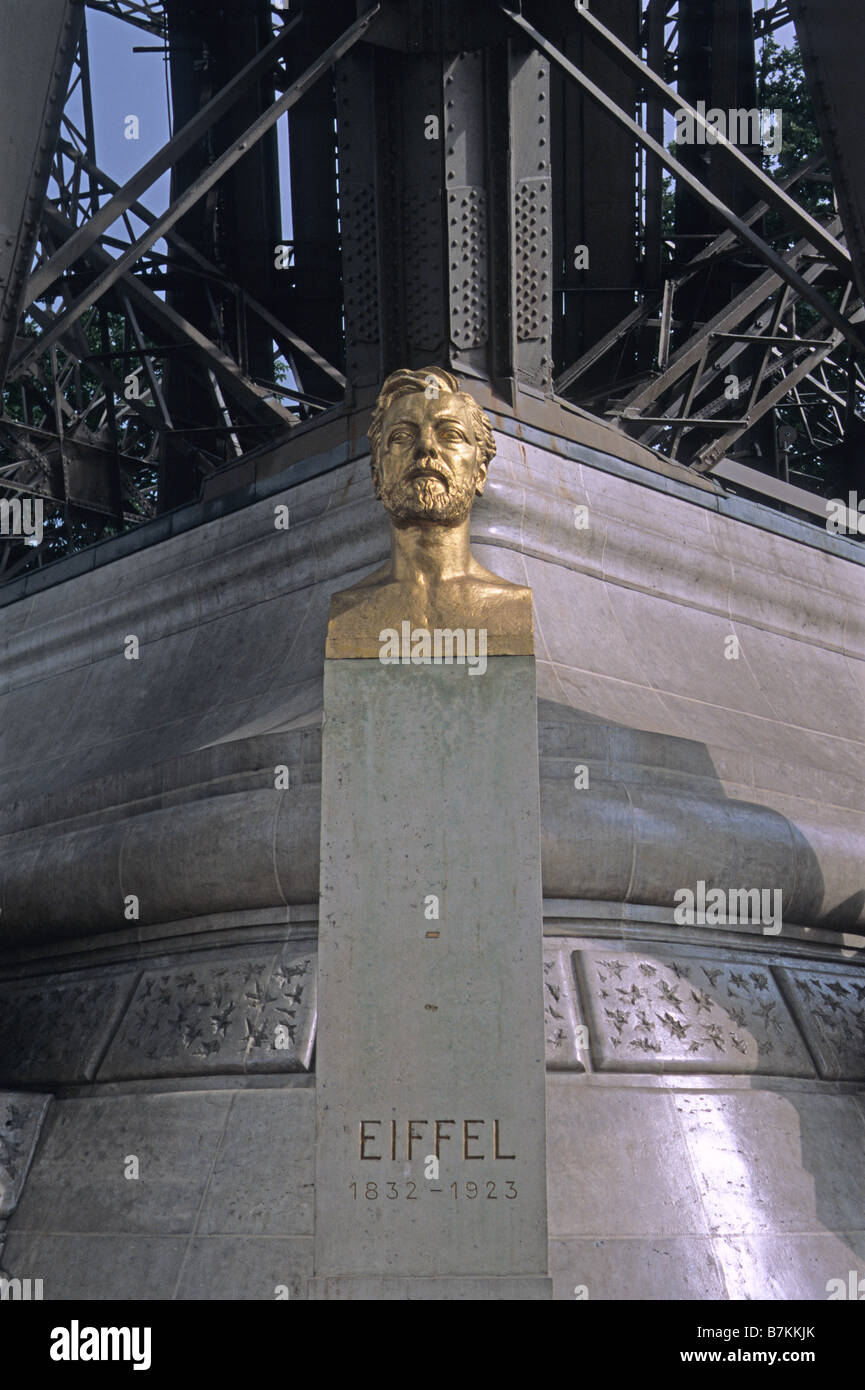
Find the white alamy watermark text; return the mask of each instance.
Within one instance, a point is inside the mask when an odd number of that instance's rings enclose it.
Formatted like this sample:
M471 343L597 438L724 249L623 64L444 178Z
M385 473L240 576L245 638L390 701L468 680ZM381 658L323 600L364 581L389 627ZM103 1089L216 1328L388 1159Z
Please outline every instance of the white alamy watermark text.
M379 636L380 647L379 659L382 664L445 665L468 665L470 675L484 674L487 663L487 630L483 628L413 628L410 621L404 620L399 630L392 628L381 629Z
M675 113L676 124L675 141L677 145L715 145L722 139L734 145L762 146L774 157L780 153L783 140L782 109L732 109L725 111L719 108L707 108L705 101L697 101L694 111L682 108Z
M680 887L674 894L674 907L673 920L678 925L719 925L749 923L762 925L764 935L779 935L782 924L782 889L737 889L707 888L706 881L698 880L695 890Z
M118 1361L131 1362L134 1370L149 1370L151 1363L151 1327L111 1327L81 1326L78 1320L73 1319L68 1327L58 1326L51 1330L50 1359L57 1361Z
M43 536L43 503L41 499L13 499L0 499L0 537L22 537L26 539L26 543L35 547L41 544Z

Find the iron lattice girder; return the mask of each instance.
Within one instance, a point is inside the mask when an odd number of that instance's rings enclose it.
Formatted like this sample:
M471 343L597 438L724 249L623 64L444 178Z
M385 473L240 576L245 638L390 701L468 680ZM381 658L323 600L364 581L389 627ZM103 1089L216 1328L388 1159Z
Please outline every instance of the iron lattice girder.
M834 306L788 265L782 257L708 189L660 144L645 132L640 125L607 98L606 94L592 82L554 46L520 16L506 11L513 23L530 36L539 49L571 76L618 121L631 131L638 141L658 157L677 178L683 181L748 245L794 289L807 300L861 353L865 353L865 341L850 322L837 312Z
M757 36L769 35L787 24L791 21L790 0L779 0L765 10L755 10L754 17L754 29Z
M650 387L643 395L640 408L623 404L611 414L624 426L644 426L634 435L647 445L654 444L665 429L677 425L677 440L683 431L717 427L723 423L730 426L728 434L697 451L705 467L711 466L741 435L745 433L833 351L843 338L822 321L816 325L815 332L828 334L825 338L774 337L773 331L787 307L783 292L772 311L766 301L754 326L759 328L769 321L770 333L724 334L707 327L692 339L676 368L659 380L663 388L649 396ZM749 392L743 416L735 421L722 421L715 417L730 410L724 388L739 356L756 348L763 348L761 363L751 374L737 375L738 393ZM682 379L691 372L690 384L667 402L663 414L648 414L652 402ZM760 397L759 390L767 373L785 372L793 367L780 386L771 387ZM714 341L731 342L710 366L706 365ZM714 385L719 394L693 411L695 401ZM863 322L862 310L857 304L851 316L853 322ZM846 308L853 284L849 281L842 302ZM799 362L795 360L804 350L807 356Z
M13 436L17 433L40 442L43 450L53 451L62 448L84 462L92 455L103 455L105 464L113 462L124 471L133 472L141 468L144 462L141 458L125 454L99 440L88 437L89 431L84 431L80 435L73 432L64 432L63 437L42 428L0 418L0 428ZM1 480L3 486L60 504L67 502L84 505L91 509L103 511L107 515L116 515L116 508L107 503L101 506L90 497L86 501L74 496L59 498L52 496L43 490L21 485L5 477ZM52 468L52 456L39 450L41 462L50 472Z
M863 50L861 40L863 13L861 0L833 0L830 5L805 4L805 0L790 0L790 7L795 24L818 127L833 177L833 184L861 292L865 295L865 113L862 100Z
M448 364L453 371L504 383L519 380L535 388L549 389L552 364L552 185L549 132L549 69L545 59L520 44L502 43L455 53L413 52L395 59L389 50L366 46L338 65L336 87L347 374L354 386L371 386L398 365Z
M163 5L153 0L152 4L149 0L85 0L87 7L113 16L160 37L164 34L165 23Z
M672 114L683 112L705 131L710 132L717 148L723 151L736 164L739 176L761 193L767 203L786 218L800 235L808 236L816 248L845 273L850 274L852 263L849 251L779 185L769 177L720 132L709 127L704 117L634 53L609 29L598 21L587 9L578 12L583 23L587 25L612 48L617 57L640 76L647 88L653 88L663 98L666 109Z
M557 115L544 127L545 103L549 98L549 53L530 42L513 27L521 19L493 0L464 8L458 0L383 0L379 17L366 36L369 41L336 64L336 139L339 143L338 188L335 165L331 191L334 209L332 237L337 330L333 345L338 345L341 332L339 255L343 261L345 321L349 378L352 384L374 385L387 367L411 357L413 366L439 359L467 376L492 377L500 383L515 379L537 391L549 391L553 293L551 263L561 264L560 249L570 240L573 220L567 216L551 230L552 172L549 161L551 123L561 144L564 134ZM30 288L38 299L61 289L53 282L78 260L84 275L66 280L64 290L82 296L73 307L90 304L110 287L118 261L103 254L105 246L115 246L123 257L139 255L138 269L148 279L150 264L157 265L147 248L163 233L169 241L168 278L171 293L185 275L207 285L215 329L206 304L200 317L179 302L185 316L159 317L166 305L156 296L142 298L134 287L148 288L129 274L133 260L120 267L121 278L113 283L114 298L102 299L103 313L122 302L130 322L135 324L127 296L134 297L150 332L156 323L163 331L160 342L169 337L190 350L196 381L201 377L206 392L211 371L240 409L236 420L250 418L271 431L297 419L264 403L265 391L245 390L251 383L229 357L219 363L220 348L207 333L224 345L218 323L223 308L233 311L228 296L236 292L241 307L238 318L251 332L261 326L244 316L244 305L266 323L290 360L289 348L314 361L337 387L346 384L342 374L303 340L310 336L320 349L324 346L302 320L297 324L304 336L291 332L282 321L307 308L313 329L317 310L315 293L290 276L276 277L278 294L292 281L284 302L275 302L280 318L240 289L205 256L176 232L176 224L164 225L137 200L131 185L149 169L150 177L141 190L157 176L149 163L122 190L98 173L113 193L112 201L83 226L78 225L91 195L96 208L95 184L82 194L76 182L80 170L95 171L95 164L80 158L71 174L64 245L34 275ZM562 47L574 30L587 32L586 48L619 43L618 57L628 74L626 80L655 112L655 124L647 117L648 132L659 145L664 133L657 114L672 100L680 110L687 105L610 32L614 11L650 12L636 0L611 0L601 25L591 11L601 9L590 0L590 13L575 11L571 0L545 8L540 5L523 5L530 15L550 15L540 21ZM734 350L715 333L702 338L702 356L660 396L661 409L684 420L684 428L699 428L702 420L692 412L695 406L707 412L702 424L716 433L723 427L719 418L740 410L719 409L720 401L702 404L718 379L720 369L705 364ZM850 277L850 258L846 248L791 201L784 202L774 184L732 146L728 158L767 195L754 214L740 215L740 223L751 228L771 203L815 233L810 243ZM15 348L23 348L22 360L59 342L67 353L76 353L114 394L122 394L122 385L109 370L104 372L82 342L83 316L68 314L68 309L54 318L33 308L32 316L49 328L43 341L19 340ZM561 390L624 333L646 322L660 288L660 181L662 164L679 171L660 153L645 163L655 171L658 190L658 278L642 284L653 296L582 357L555 385ZM92 7L165 35L162 7L141 0L93 0ZM307 0L305 11L311 26L307 51L291 50L285 59L293 77L351 16L340 8L338 20L332 12L327 38L318 38L314 0ZM762 406L770 393L756 399L771 356L772 382L781 364L785 370L792 360L787 352L782 365L765 336L761 369L747 379L752 395L749 407ZM651 0L655 21L655 54L664 62L665 33L671 34L670 0ZM619 89L608 87L602 72L611 70L614 61L604 52L602 69L579 63L603 91L617 101L620 115L633 108ZM324 144L335 145L330 83L320 81L313 96L324 113ZM129 402L154 430L164 433L173 427L163 411ZM626 132L618 138L627 144L626 158L619 150L616 162L632 177L632 141L640 138L630 125L622 123ZM732 229L714 242L715 256L742 240L737 221L727 219ZM313 183L302 169L293 202L299 219ZM277 65L271 54L287 35L268 43L271 28L266 25L268 47L253 60L274 72ZM421 134L424 118L432 112L440 118L441 136L433 143ZM651 425L644 415L640 421L622 422L628 430L649 428L643 438L657 438L665 424ZM124 218L131 245L105 235L116 218ZM818 277L795 260L790 268L811 288ZM854 315L844 319L847 340L862 345ZM596 219L577 239L585 242L603 232L603 219ZM140 239L132 229L128 212L142 219L150 230ZM767 29L781 21L784 5L777 2L768 14ZM182 424L203 425L204 420L182 410L175 413ZM182 1L211 19L208 0ZM244 331L238 327L238 361L246 367ZM146 371L150 356L139 330L136 340ZM496 16L495 34L480 22L481 11ZM688 264L698 269L711 257L711 247ZM581 350L583 343L577 337L564 358L565 362ZM306 129L298 117L294 136L301 145ZM164 167L175 166L181 152L175 145ZM449 39L458 31L472 40L449 46ZM628 291L639 282L625 275L618 281ZM152 398L159 405L155 374L150 373ZM683 284L696 272L676 275L675 285ZM571 83L574 101L590 106ZM631 305L618 303L613 311L618 318ZM213 113L192 142L218 118ZM785 278L773 269L776 292ZM621 32L627 43L637 44L635 34ZM739 353L753 352L754 344L743 342ZM228 271L243 286L243 271ZM331 179L329 163L327 173L318 175L323 185ZM252 121L244 112L235 129ZM717 298L699 318L712 313L718 302ZM779 294L773 307L776 317L783 297ZM263 381L268 373L259 369L252 373ZM807 349L799 339L794 356ZM218 192L230 204L226 186ZM819 291L814 302L826 309ZM119 399L118 408L122 416L127 404ZM267 305L269 296L253 287ZM171 142L155 158L165 158ZM648 360L644 354L638 359L644 369ZM233 425L226 411L226 432ZM759 254L763 243L750 243ZM661 15L660 46L656 28ZM575 316L569 304L569 320L572 325ZM791 377L804 364L796 362ZM326 355L338 361L329 347ZM608 99L602 108L612 110ZM106 355L105 368L113 361Z
M768 270L756 279L678 349L666 370L658 376L635 389L622 403L622 408L640 413L655 402L698 361L708 341L714 334L730 332L765 309L767 303L783 284L782 277ZM806 261L813 249L809 242L802 240L786 254L792 264L797 265ZM825 263L813 261L802 270L803 278L809 282L818 278L825 271Z
M842 335L834 330L829 339L792 368L782 380L753 405L746 420L738 422L719 439L700 451L699 460L693 465L696 471L707 471L715 465L738 438L796 387L798 383L808 377L842 341Z
M54 323L52 327L15 361L15 370L17 375L108 289L161 237L231 168L245 155L251 145L271 128L314 84L329 67L347 52L363 35L377 12L378 7L374 6L321 55L288 89L183 192L131 247L116 259L109 258L97 280ZM185 324L189 335L197 335L198 345L218 352L191 324ZM285 423L293 423L295 418L273 403L270 410ZM229 359L220 353L217 368L219 376L224 379ZM240 374L239 369L232 364L231 378ZM265 392L259 392L260 400L265 404Z
M624 337L624 335L647 321L655 308L654 301L647 301L638 306L576 361L567 367L554 382L556 394L562 394ZM666 282L674 291L687 282L714 259L722 256L736 244L735 234L728 230L723 232L690 260L681 272ZM781 185L785 190L826 161L823 153L812 156L791 173ZM744 222L751 225L765 215L769 205L761 200L741 216Z
M147 318L156 323L176 341L191 346L207 366L213 370L222 384L251 418L269 426L284 426L297 423L297 417L271 401L268 392L248 380L234 361L204 334L175 311L131 273L123 271L119 278L126 293L140 304ZM36 339L37 352L26 354L28 361L17 368L16 375L23 375L29 365L40 353L45 338L58 339L80 318L80 313L73 316L68 313L57 316L42 338ZM49 229L59 237L69 236L75 226L57 210L46 205L45 218ZM86 255L97 265L97 276L104 277L105 269L116 265L116 261L98 245L92 245Z
M619 419L621 424L642 424L650 427L635 435L642 443L652 444L665 429L676 426L676 442L683 432L723 428L724 434L699 448L691 466L698 471L708 471L720 460L730 447L770 411L796 390L800 382L810 379L818 389L821 383L812 374L827 361L843 337L834 329L826 339L774 338L756 335L741 347L765 347L760 364L753 373L738 378L738 390L749 394L743 417L733 420L720 418L730 408L724 393L701 406L698 413L690 413L693 402L716 380L726 381L734 358L704 374L705 356L709 349L708 338L703 343L703 354L693 369L692 381L684 401L681 395L669 405L665 416L633 416L627 413ZM781 379L760 396L759 391L766 376L782 373ZM853 312L853 321L863 322L861 306ZM853 286L850 281L844 299L845 305ZM826 324L817 324L818 329L826 329ZM807 355L796 360L804 350Z
M173 227L164 232L166 241L178 251L184 259L220 285L228 293L237 297L242 293L245 306L249 311L259 316L271 329L284 350L290 350L309 360L341 389L345 387L346 379L340 371L327 361L310 345L247 292L230 280L213 262L194 247ZM120 186L92 161L74 151L70 146L61 145L62 151L72 158L101 186L114 195L122 191ZM126 209L151 227L157 220L157 216L136 198ZM64 248L60 248L50 259L56 264ZM92 244L92 239L88 239L88 246Z
M61 377L55 348L50 349L54 381L49 383L41 363L34 364L30 371L49 400L46 409L50 411L50 396L54 397L55 431L2 417L0 423L8 434L18 431L25 458L17 461L14 479L4 469L3 486L18 491L29 491L61 506L69 503L102 516L117 516L122 510L121 494L135 497L138 513L123 513L124 522L133 523L150 512L146 498L130 484L130 473L147 466L149 459L124 454L118 443L117 422L134 414L142 417L155 432L162 421L143 398L125 399L123 382L99 362L88 366L103 386L104 393L75 410L66 397L66 386L90 346L79 322L60 341L70 360ZM104 405L113 445L94 433L87 424L88 416ZM39 466L48 486L31 487L33 462ZM30 313L40 323L50 322L49 315L35 305ZM32 436L40 438L51 452L50 458L34 448ZM114 395L123 402L115 407Z
M680 418L680 412L686 414L682 403L688 404L704 393L714 384L723 383L734 367L737 359L754 348L765 347L765 358L777 347L785 349L787 358L806 348L825 349L828 340L835 346L834 337L805 339L761 334L759 330L768 320L775 327L780 316L779 305L785 306L783 294L773 313L768 300L761 307L760 315L752 324L758 331L753 334L726 335L707 327L689 343L687 355L680 360L674 373L659 379L663 389L653 393L644 392L639 406L624 404L614 413L625 420L654 422L652 428L639 438L648 445L655 441L665 418ZM653 401L681 380L690 370L697 373L686 395L682 393L668 400L664 415L649 416L648 411ZM705 365L714 343L725 339L733 345L722 349L710 367ZM849 296L850 283L844 297L845 304ZM817 325L818 330L827 327L822 322ZM739 382L740 389L750 378Z
M101 207L84 224L54 256L36 271L27 287L27 303L32 302L42 296L57 277L80 256L160 177L200 140L231 107L238 98L271 69L275 60L284 49L289 35L300 22L297 18L249 63L188 122Z
M123 410L136 414L156 433L172 427L171 421L149 404L143 396L127 398L124 393L126 383L112 371L110 365L94 358L86 341L82 345L74 331L62 337L59 342L65 353L81 362L86 361L87 369L95 375L103 387L123 400ZM51 322L50 316L35 305L31 311L34 318L45 326ZM133 328L137 332L137 325L129 305L127 310ZM120 351L115 356L123 356ZM151 392L154 387L151 380ZM2 423L8 423L4 418Z
M4 0L0 10L0 98L3 104L2 137L0 141L0 389L6 376L39 229L40 218L83 17L83 9L67 0L42 0L40 25L33 22L32 0Z
M770 409L827 358L842 339L834 330L826 340L804 340L793 337L784 340L785 350L768 343L760 365L753 373L738 378L739 390L750 393L744 416L727 419L731 404L722 393L700 407L699 413L690 411L692 404L718 376L718 370L702 375L708 343L704 344L704 354L692 370L692 379L686 395L670 405L667 414L654 416L614 413L622 424L649 425L649 429L635 435L642 443L651 444L663 430L675 426L677 438L684 431L723 428L729 431L722 439L703 446L697 454L708 467ZM771 374L789 372L778 386L772 387L761 397L757 394L766 374L766 362L771 357ZM796 357L809 347L814 349L797 363Z

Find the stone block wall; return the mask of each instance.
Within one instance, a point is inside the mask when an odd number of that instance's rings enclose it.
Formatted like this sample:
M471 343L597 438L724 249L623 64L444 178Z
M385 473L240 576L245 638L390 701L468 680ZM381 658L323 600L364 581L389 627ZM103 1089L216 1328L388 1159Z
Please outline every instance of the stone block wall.
M861 548L755 506L564 440L499 419L499 455L473 521L477 557L535 592L545 929L550 1257L557 1298L825 1298L827 1280L865 1273L865 969L865 568ZM0 607L0 1241L7 1274L44 1281L45 1298L304 1298L312 1268L315 985L322 665L328 597L382 561L388 542L362 451L328 472L160 543ZM785 908L777 937L752 924L682 928L672 917L676 891L706 884L781 889ZM140 636L139 661L123 658L126 634ZM289 505L289 531L274 529L274 506ZM724 658L728 637L739 639L740 659Z

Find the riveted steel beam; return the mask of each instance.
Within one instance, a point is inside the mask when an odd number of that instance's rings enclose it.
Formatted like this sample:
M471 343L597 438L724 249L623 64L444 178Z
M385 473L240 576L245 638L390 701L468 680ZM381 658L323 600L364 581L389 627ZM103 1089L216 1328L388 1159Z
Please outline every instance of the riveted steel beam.
M686 183L705 205L713 210L727 226L804 299L810 303L861 353L865 354L865 338L825 297L789 266L785 259L716 196L658 142L644 131L641 126L609 99L607 95L570 62L554 45L519 15L505 11L512 22L532 39L539 49L571 76L618 121L625 126L644 147L654 153L675 176Z
M129 249L107 266L85 293L78 298L50 329L16 360L16 369L21 370L52 342L98 298L129 270L154 243L161 237L230 169L242 158L252 144L274 125L314 84L326 69L351 48L366 31L379 7L374 6L319 57L262 116L258 119L178 197L173 200L167 209Z
M38 233L40 218L83 17L82 7L67 0L4 0L0 8L0 388L4 382L13 348L17 322L26 297L26 285Z
M54 256L36 271L27 287L27 303L40 298L62 272L84 253L150 186L200 140L246 91L270 69L284 49L291 33L300 22L300 17L291 23L188 122L97 211L82 226Z
M297 417L272 400L268 391L258 387L245 376L238 365L210 339L128 271L118 277L126 294L141 306L149 320L155 322L176 341L188 343L235 398L254 418L264 424L285 426L297 423ZM57 342L79 317L66 313L56 317L43 336L35 340L38 352L27 354L28 362L16 368L16 376L24 375L31 361L39 356L47 338ZM47 226L58 237L69 235L72 224L56 210L46 206L45 215ZM95 262L97 278L100 270L115 264L108 252L97 246L92 246L86 255Z
M802 235L807 235L813 245L844 272L849 273L851 266L850 253L837 239L827 234L825 228L719 131L709 126L701 113L687 102L586 8L578 11L581 21L606 42L626 65L639 74L642 80L662 96L666 108L670 113L684 112L702 129L709 132L716 148L724 151L737 167L742 182L748 183Z

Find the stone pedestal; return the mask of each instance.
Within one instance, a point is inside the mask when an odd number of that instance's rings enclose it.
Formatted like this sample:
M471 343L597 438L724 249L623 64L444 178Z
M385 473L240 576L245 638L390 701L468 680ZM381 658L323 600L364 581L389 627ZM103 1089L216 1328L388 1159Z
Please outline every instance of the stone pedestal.
M386 665L367 659L325 661L317 1102L315 1298L548 1298L539 805L534 658L495 657L482 670L464 665Z

